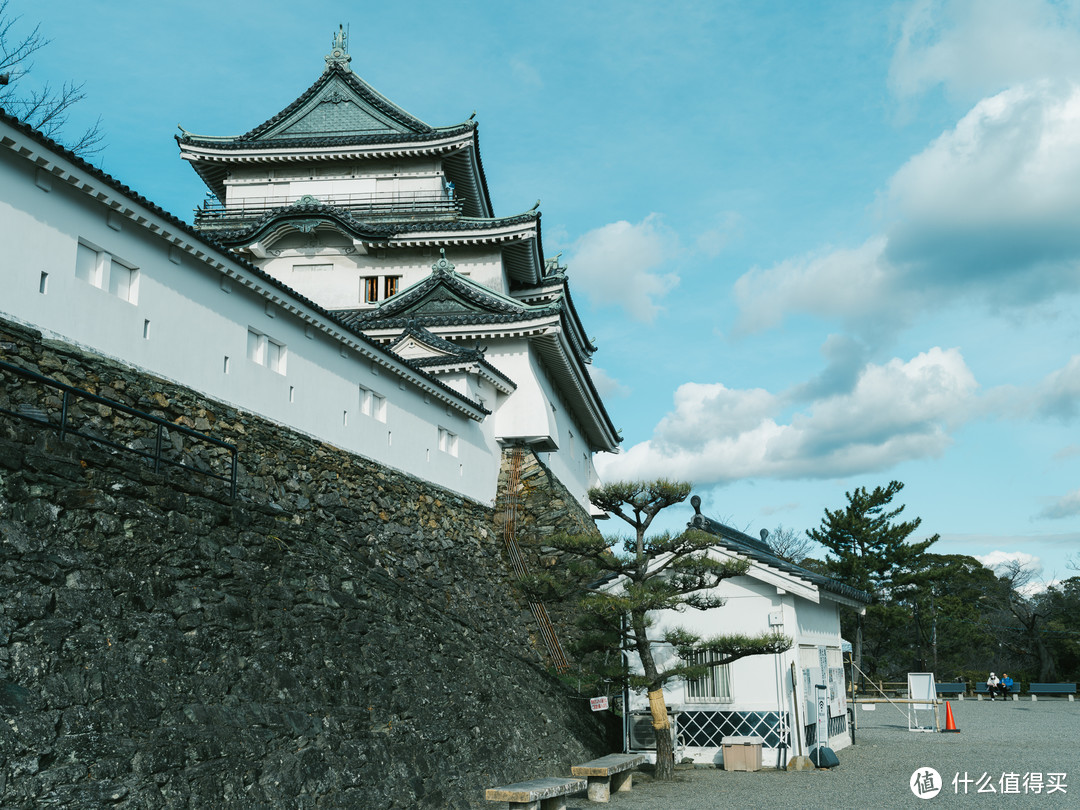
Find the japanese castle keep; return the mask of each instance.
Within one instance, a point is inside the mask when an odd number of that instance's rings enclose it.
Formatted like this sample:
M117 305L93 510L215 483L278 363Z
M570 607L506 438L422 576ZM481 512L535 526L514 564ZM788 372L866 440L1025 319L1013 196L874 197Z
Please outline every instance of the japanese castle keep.
M595 348L586 336L570 295L565 267L544 257L538 209L503 218L494 216L481 161L477 121L432 128L375 91L351 70L345 34L339 30L321 76L289 106L241 137L205 137L184 131L178 140L182 154L209 187L208 201L196 212L195 228L246 258L271 277L332 312L335 317L487 413L463 429L437 425L432 449L457 457L481 456L464 474L475 478L467 493L489 502L493 497L499 447L529 447L587 509L586 491L595 481L592 454L617 451L618 437L586 369ZM371 415L373 397L386 396L373 389L362 391L361 413ZM276 339L269 328L262 339L273 352Z
M602 721L551 670L563 654L545 609L521 595L516 574L538 551L525 542L554 531L595 531L587 500L596 452L617 452L619 438L589 375L590 344L571 299L566 268L543 254L539 210L495 217L480 157L477 122L431 127L376 92L352 72L344 33L339 31L320 76L288 107L241 136L209 137L182 131L179 149L211 193L188 223L0 108L0 716L0 806L469 808L484 787L542 774L554 763L585 761L608 748Z

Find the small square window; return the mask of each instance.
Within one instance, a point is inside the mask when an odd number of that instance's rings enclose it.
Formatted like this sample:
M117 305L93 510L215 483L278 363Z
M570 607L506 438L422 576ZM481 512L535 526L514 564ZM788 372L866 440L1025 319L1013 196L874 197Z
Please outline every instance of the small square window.
M400 276L386 276L384 284L384 298L388 298L394 295L398 292Z

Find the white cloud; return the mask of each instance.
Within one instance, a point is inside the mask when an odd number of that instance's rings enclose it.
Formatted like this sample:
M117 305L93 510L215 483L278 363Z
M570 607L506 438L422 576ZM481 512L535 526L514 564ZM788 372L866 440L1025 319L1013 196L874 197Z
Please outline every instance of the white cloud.
M934 348L905 362L897 358L883 365L867 364L850 392L820 399L804 411L795 413L786 425L779 421L784 399L761 389L735 391L718 384L684 384L675 393L675 409L659 422L652 438L633 446L624 454L603 459L600 474L608 480L665 477L694 481L698 486L750 478L828 478L886 469L904 460L939 456L951 442L949 431L964 421L971 410L977 384L958 350Z
M1060 519L1072 517L1080 515L1080 488L1057 499L1040 511L1038 517L1050 519Z
M890 87L901 98L920 94L940 84L954 97L972 98L993 93L1011 85L1045 77L1080 78L1080 6L1074 2L1048 2L1044 0L922 0L911 4L901 24L899 38L890 71Z
M1080 355L1074 355L1064 367L1048 375L1040 387L1038 394L1038 409L1043 414L1066 420L1074 418L1080 410Z
M903 166L890 180L883 202L886 229L859 247L790 259L765 270L754 268L736 281L734 289L740 312L735 331L745 333L777 326L788 313L801 312L839 321L871 339L906 324L919 311L969 297L995 308L1018 307L1044 301L1060 293L1080 290L1080 131L1080 85L1058 85L1043 82L1010 89L978 103L962 120Z
M609 374L603 369L592 364L589 368L589 373L596 388L601 397L605 399L626 397L630 395L631 389Z
M663 226L657 214L651 214L638 224L620 221L589 231L573 245L568 263L576 287L584 292L597 306L608 303L620 305L637 321L651 322L660 311L662 298L680 281L676 274L662 272L660 268L671 255L677 238Z
M885 237L875 237L854 250L841 249L787 260L768 269L754 268L736 281L733 291L740 311L734 331L738 335L778 326L787 312L808 312L827 318L857 320L866 312L878 313L881 309L890 271L883 258L886 242Z
M995 550L983 555L974 555L975 559L991 569L997 569L1002 566L1015 563L1031 568L1037 573L1041 573L1043 566L1040 558L1027 552Z

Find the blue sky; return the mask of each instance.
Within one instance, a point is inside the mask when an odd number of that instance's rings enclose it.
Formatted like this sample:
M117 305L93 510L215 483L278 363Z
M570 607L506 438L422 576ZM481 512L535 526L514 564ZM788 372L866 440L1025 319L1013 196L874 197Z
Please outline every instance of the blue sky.
M87 96L72 127L101 115L107 148L97 157L103 168L184 219L206 191L172 141L177 124L199 134L241 134L283 108L317 77L338 22L349 25L353 69L380 91L431 125L457 124L477 110L485 170L498 215L515 214L541 200L546 254L562 252L587 329L597 342L596 377L625 439L623 455L600 460L607 477L669 476L694 481L709 514L748 530L817 527L824 509L843 506L845 490L902 480L906 517L921 516L925 534L941 533L936 552L1030 559L1047 579L1068 576L1067 561L1080 547L1080 281L1080 2L916 2L448 3L234 2L167 4L9 0L20 33L39 20L52 42L36 59L31 80L83 80Z

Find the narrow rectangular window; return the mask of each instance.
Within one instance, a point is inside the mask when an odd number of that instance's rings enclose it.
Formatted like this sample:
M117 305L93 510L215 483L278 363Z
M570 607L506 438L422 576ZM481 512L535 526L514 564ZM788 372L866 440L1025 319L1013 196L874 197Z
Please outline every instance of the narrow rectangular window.
M364 295L363 300L367 303L375 303L378 299L378 277L367 277L362 280Z
M387 276L385 279L385 284L384 288L385 292L384 298L388 298L394 295L398 292L399 276Z
M438 444L439 450L455 457L458 455L458 436L445 428L438 427Z
M373 392L369 389L359 386L360 410L362 414L369 417L373 415Z
M267 364L270 369L276 373L284 375L286 372L286 365L287 351L285 345L268 338L267 341Z
M729 664L713 665L702 677L694 679L687 679L685 699L686 703L717 703L732 702L732 697ZM720 659L719 653L704 651L692 654L687 662L696 665L703 665Z
M289 402L294 404L295 400L295 388L291 385L289 388Z
M266 365L266 353L267 341L266 336L258 332L248 329L247 354L248 359L260 365Z
M230 368L230 360L229 356L224 356L223 367L223 374L229 374Z
M348 426L348 412L347 410L343 410L343 414L342 421L343 426L346 427Z
M39 294L47 294L47 287L48 273L43 271L40 275L39 286Z
M130 267L111 257L108 283L110 292L120 299L132 304L137 304L137 299L139 272L136 268Z
M143 338L148 340L150 337L150 319L144 319L143 332Z
M372 415L377 421L385 423L387 421L386 402L386 397L372 392Z
M76 277L98 288L103 288L103 278L105 266L104 261L106 255L80 241L77 248Z

